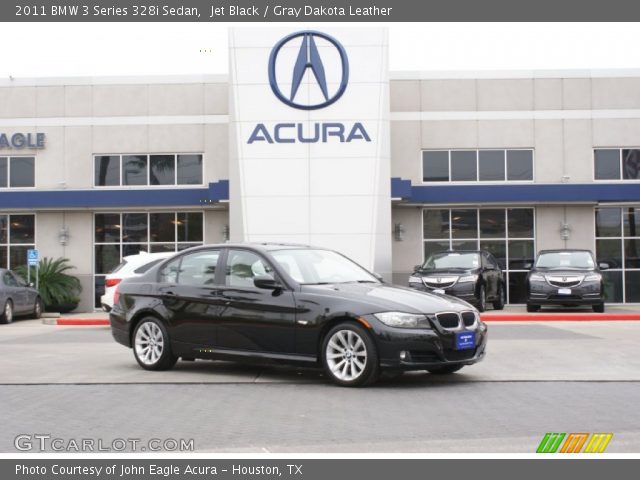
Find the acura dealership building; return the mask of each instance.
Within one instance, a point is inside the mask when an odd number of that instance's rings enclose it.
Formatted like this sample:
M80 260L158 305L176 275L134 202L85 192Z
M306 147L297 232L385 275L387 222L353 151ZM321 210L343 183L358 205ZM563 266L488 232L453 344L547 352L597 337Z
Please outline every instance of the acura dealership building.
M594 251L599 261L608 263L605 292L609 303L640 303L640 71L416 72L388 72L388 33L382 28L331 28L316 31L275 28L229 30L229 75L142 77L4 79L0 81L0 268L25 265L27 249L38 248L41 257L68 257L83 285L80 312L98 307L105 276L125 256L140 252L178 251L195 245L232 241L270 241L312 244L336 249L401 285L430 252L445 249L486 249L493 253L506 273L509 303L524 302L526 270L539 249L582 248Z

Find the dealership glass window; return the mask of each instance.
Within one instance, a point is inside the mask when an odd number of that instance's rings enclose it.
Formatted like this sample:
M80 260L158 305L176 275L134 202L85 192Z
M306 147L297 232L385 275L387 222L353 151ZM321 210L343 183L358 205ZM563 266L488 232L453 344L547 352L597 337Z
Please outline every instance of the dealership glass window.
M480 182L533 181L533 149L480 149L478 150L426 150L422 152L423 172L423 182L461 182L476 181Z
M596 255L598 263L608 263L609 269L602 272L605 279L605 297L607 301L617 303L632 303L640 301L640 287L638 281L640 277L640 227L637 223L640 219L640 206L631 206L627 207L604 207L595 209L596 243Z
M180 185L203 185L203 154L132 154L130 155L98 155L94 157L94 185L99 187L110 186ZM0 181L2 173L2 164L0 160Z
M95 234L94 243L95 306L100 307L100 296L104 294L104 276L119 265L123 257L136 254L142 251L153 253L158 252L175 252L194 246L203 245L203 212L124 212L122 213L96 213L94 217Z
M525 281L528 270L533 262L535 254L535 215L534 208L490 208L484 209L466 208L444 209L423 209L424 260L431 254L439 251L451 249L455 250L484 249L493 254L504 272L507 285L507 296L509 303L524 303L526 299L526 288Z
M594 180L640 180L640 149L634 148L617 149L607 148L601 149L594 149Z
M455 150L450 152L451 158L451 181L477 181L477 151L457 151Z
M428 182L444 182L449 181L449 151L425 151L422 153L423 159L423 181Z
M12 156L10 157L0 157L0 188L26 188L35 186L35 157L29 156Z
M27 250L35 248L35 215L31 214L8 215L4 214L0 216L0 268L5 268L14 269L22 265L26 265L26 261Z

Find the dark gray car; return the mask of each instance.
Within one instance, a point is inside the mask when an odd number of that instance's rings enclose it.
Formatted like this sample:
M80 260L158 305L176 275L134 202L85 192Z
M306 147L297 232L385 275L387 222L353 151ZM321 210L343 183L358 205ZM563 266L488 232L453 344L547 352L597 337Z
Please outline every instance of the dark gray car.
M0 269L0 309L0 322L5 324L13 322L14 316L27 315L33 318L40 318L43 310L43 304L37 290L28 285L23 279L9 270L5 269Z
M567 306L591 306L595 312L601 313L605 311L604 294L604 282L600 270L608 268L608 264L597 265L590 250L566 249L559 250L544 250L539 252L535 264L528 274L527 281L527 312L536 312L544 305Z

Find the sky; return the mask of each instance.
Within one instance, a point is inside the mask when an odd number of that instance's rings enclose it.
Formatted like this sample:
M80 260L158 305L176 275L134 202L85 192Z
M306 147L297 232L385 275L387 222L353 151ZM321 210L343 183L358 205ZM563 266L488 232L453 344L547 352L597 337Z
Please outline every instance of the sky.
M324 27L366 27L367 24L279 24L144 23L0 23L0 78L75 76L196 74L226 74L228 69L227 38L229 28L235 26L251 26L259 34L260 29L280 26L295 31L309 28L320 29ZM392 24L368 24L372 26L386 26L389 31L390 46L389 59L391 71L550 70L583 69L640 68L640 52L637 47L638 24L632 23L396 23Z

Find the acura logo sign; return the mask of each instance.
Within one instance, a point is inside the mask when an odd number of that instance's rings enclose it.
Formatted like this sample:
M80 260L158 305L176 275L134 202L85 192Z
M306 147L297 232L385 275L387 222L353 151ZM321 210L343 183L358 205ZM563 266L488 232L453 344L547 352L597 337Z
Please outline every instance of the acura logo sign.
M308 110L321 109L334 103L342 96L346 89L349 77L349 64L345 49L336 39L324 33L316 31L301 31L286 36L274 46L269 57L268 70L270 86L277 98L287 105L297 109ZM338 54L340 66L340 74L333 78L327 78L327 73L335 72L336 68L326 69L316 41L320 40L323 47L327 45L335 49ZM308 71L318 87L324 100L313 104L308 100L302 100L300 85ZM283 61L282 48L291 44L298 45L297 39L301 37L295 62L290 65L278 67L279 62ZM291 76L287 78L278 78L277 71L291 71Z

